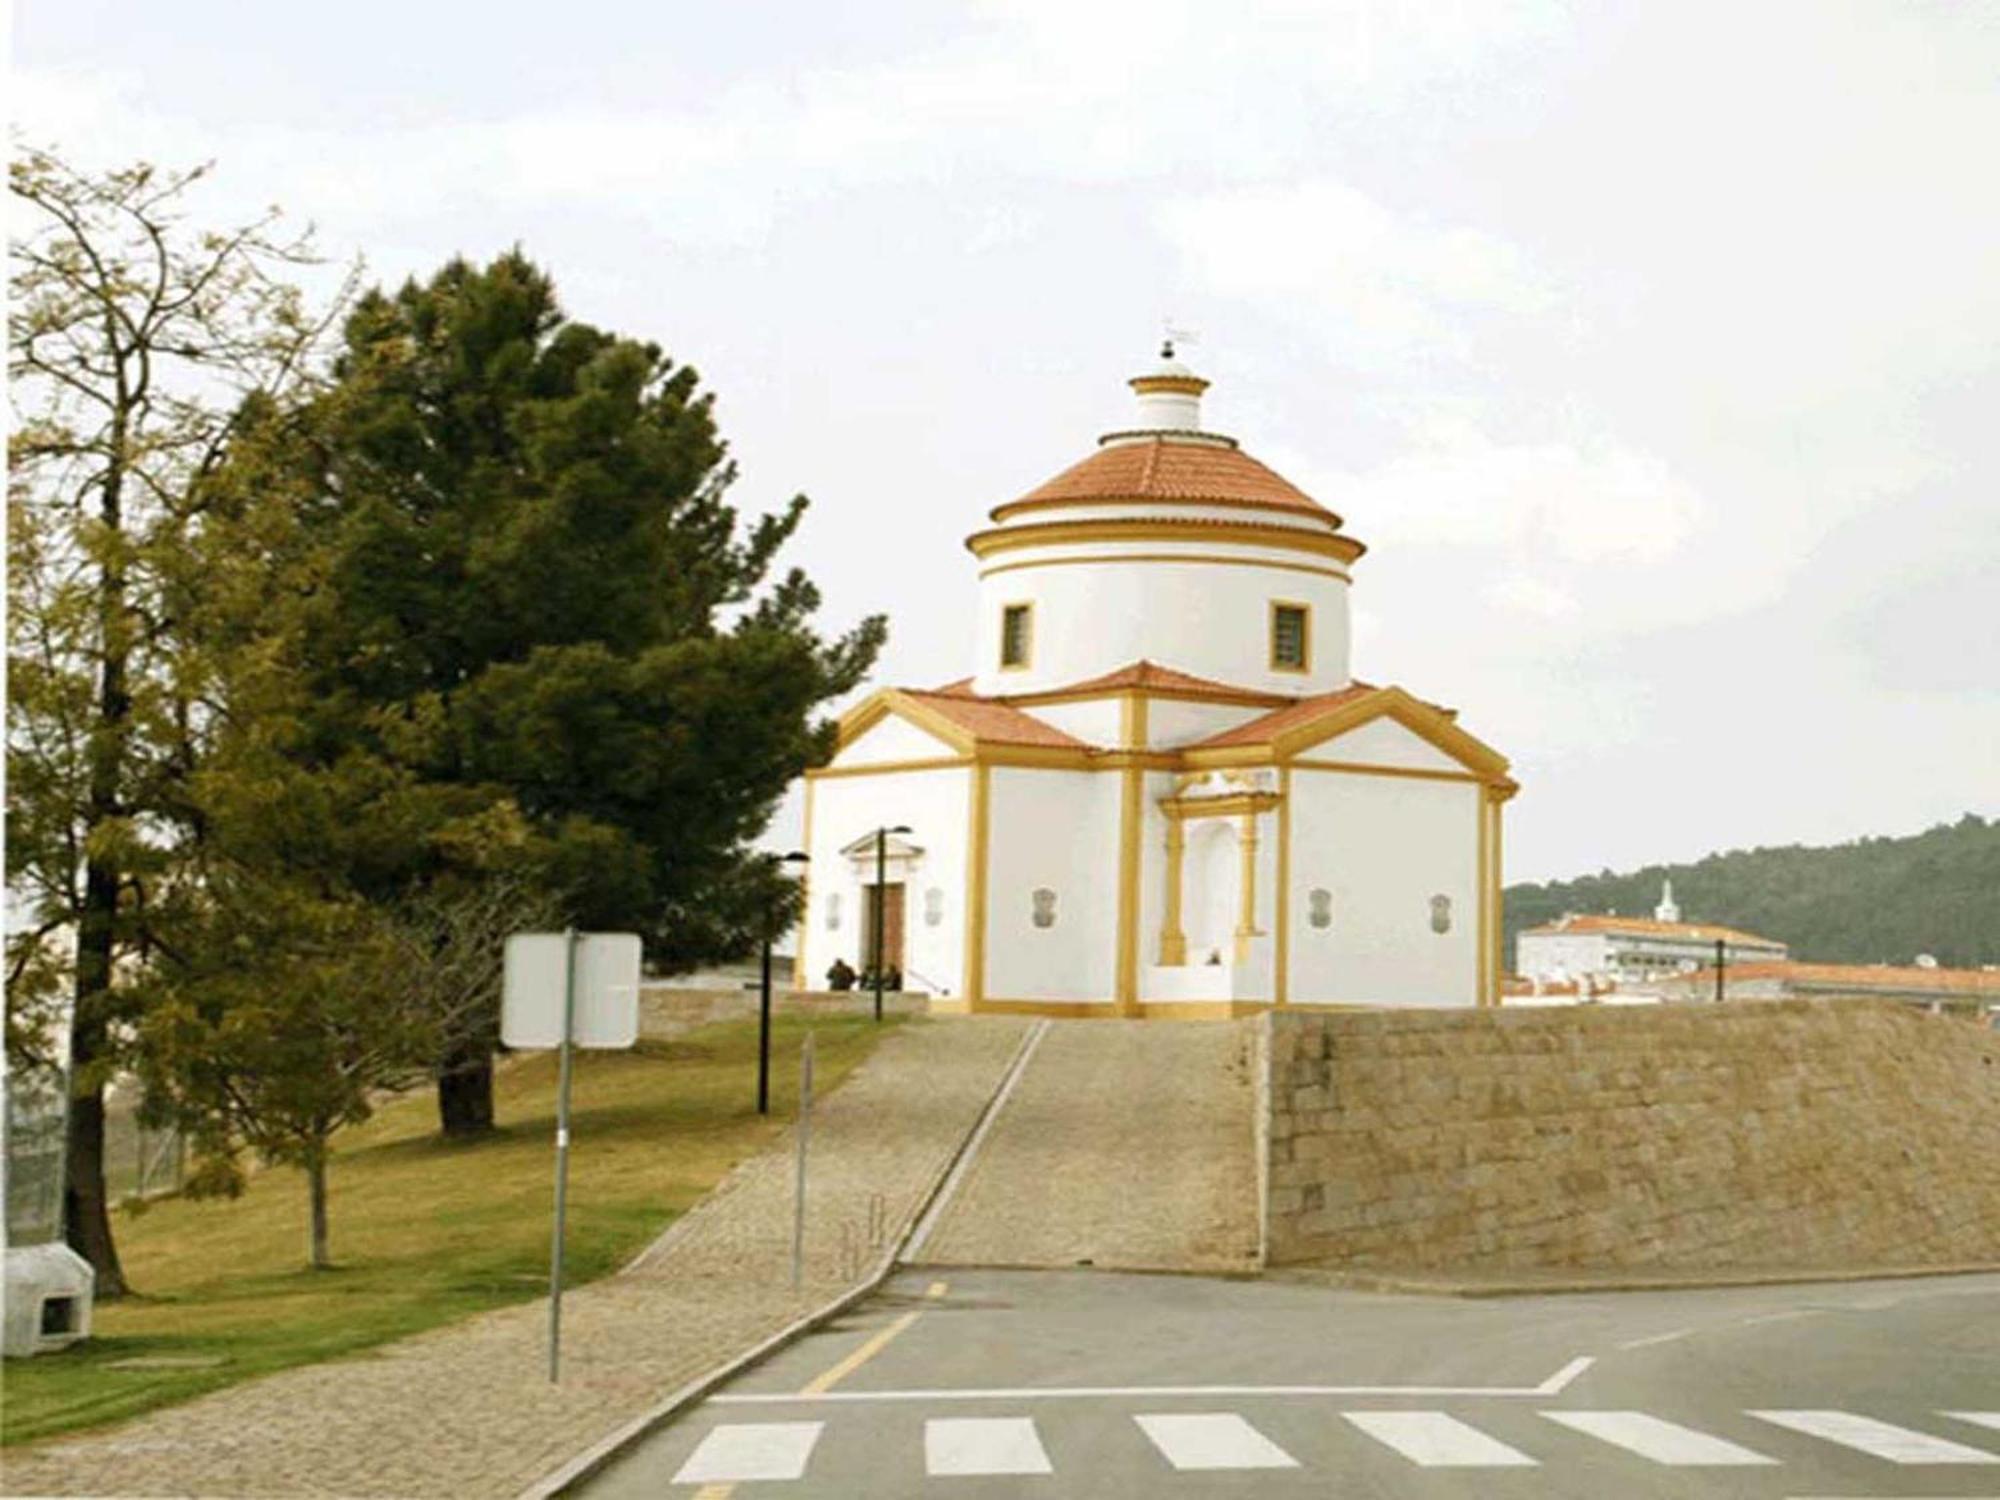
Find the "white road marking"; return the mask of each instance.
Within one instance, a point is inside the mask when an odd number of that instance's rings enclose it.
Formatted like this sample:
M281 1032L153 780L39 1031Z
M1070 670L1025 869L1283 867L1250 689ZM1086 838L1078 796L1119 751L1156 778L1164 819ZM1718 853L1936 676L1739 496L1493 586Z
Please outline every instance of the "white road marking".
M1958 1420L1994 1429L2000 1431L2000 1412L1992 1411L1948 1411L1941 1414Z
M899 1264L915 1263L943 1215L953 1201L986 1137L1001 1114L1033 1055L1051 1026L1050 1020L1043 1019L1036 1022L1009 1067L1000 1088L977 1123L971 1137L913 1230L898 1257Z
M1224 1470L1297 1468L1298 1462L1239 1415L1232 1413L1180 1413L1172 1414L1136 1414L1133 1419L1161 1453L1176 1470Z
M824 1424L813 1422L730 1424L718 1425L704 1438L673 1478L676 1484L800 1479Z
M1361 1430L1422 1467L1514 1467L1535 1466L1537 1461L1441 1411L1348 1411L1342 1415Z
M1741 1466L1774 1464L1776 1460L1711 1435L1635 1411L1582 1411L1544 1410L1541 1416L1661 1464L1672 1466Z
M1629 1341L1616 1346L1622 1351L1643 1348L1663 1344L1681 1339L1695 1331L1691 1328L1682 1328L1670 1332Z
M1903 1465L1960 1464L2000 1464L1999 1455L1849 1412L1834 1410L1753 1410L1747 1415Z
M1537 1395L1557 1395L1596 1362L1593 1356L1580 1356L1573 1359L1560 1370L1543 1382L1536 1390Z
M930 1419L925 1422L925 1472L932 1476L971 1476L1049 1474L1053 1469L1031 1418L980 1418L976 1419Z

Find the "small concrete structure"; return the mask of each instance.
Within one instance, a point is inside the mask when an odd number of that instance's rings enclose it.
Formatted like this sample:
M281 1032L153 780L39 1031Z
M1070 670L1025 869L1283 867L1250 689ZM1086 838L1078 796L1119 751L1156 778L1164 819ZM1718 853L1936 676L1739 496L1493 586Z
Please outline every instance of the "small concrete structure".
M88 1336L94 1287L94 1272L87 1261L61 1241L22 1247L8 1246L4 1259L4 1355L12 1359L60 1349Z

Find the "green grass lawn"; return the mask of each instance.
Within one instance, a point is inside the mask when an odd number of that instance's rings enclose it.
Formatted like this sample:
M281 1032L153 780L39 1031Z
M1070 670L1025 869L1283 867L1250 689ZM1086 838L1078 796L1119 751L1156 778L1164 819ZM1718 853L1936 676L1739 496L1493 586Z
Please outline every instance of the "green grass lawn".
M284 1167L255 1173L239 1200L200 1202L171 1197L115 1216L123 1264L139 1295L95 1308L94 1338L65 1352L6 1362L0 1441L15 1443L119 1419L272 1371L348 1353L546 1292L552 1198L556 1058L540 1053L513 1061L496 1079L497 1133L476 1143L448 1144L436 1137L435 1101L428 1092L399 1099L338 1139L329 1187L333 1271L308 1270L305 1179ZM798 1052L808 1022L784 1016L774 1023L773 1116L755 1115L755 1022L715 1024L670 1042L643 1042L632 1053L579 1052L573 1085L566 1279L572 1286L613 1271L704 1195L737 1162L770 1143L796 1108ZM814 1017L816 1086L823 1094L867 1055L881 1034L865 1017Z

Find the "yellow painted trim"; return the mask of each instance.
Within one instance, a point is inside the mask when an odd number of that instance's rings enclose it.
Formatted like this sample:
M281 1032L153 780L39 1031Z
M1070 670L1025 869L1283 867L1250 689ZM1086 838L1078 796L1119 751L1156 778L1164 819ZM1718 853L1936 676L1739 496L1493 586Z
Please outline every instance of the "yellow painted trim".
M1264 744L1239 745L1209 749L1190 748L1182 752L1187 766L1201 768L1300 760L1304 751L1386 716L1482 778L1515 787L1507 778L1508 759L1455 724L1450 715L1422 702L1398 687L1385 687L1346 704L1330 707L1323 713L1283 731Z
M1220 687L1211 689L1193 688L1108 686L1091 688L1076 687L1005 695L1001 701L1015 707L1085 701L1097 701L1130 693L1151 700L1221 703L1233 706L1286 707L1298 701L1294 696L1257 690Z
M1028 560L998 564L980 571L978 577L982 580L1003 572L1066 565L1101 565L1123 563L1148 563L1221 564L1256 567L1328 577L1346 583L1352 583L1351 575L1343 569L1302 563L1210 553L1144 553L1104 554Z
M973 1005L964 998L943 998L932 996L927 999L926 1013L933 1015L967 1015L973 1013Z
M1505 972L1504 949L1504 878L1503 839L1504 804L1517 788L1506 790L1496 788L1491 791L1490 807L1492 820L1490 869L1492 966L1494 980L1492 1003L1497 1006L1501 1003L1501 985Z
M916 772L941 769L962 769L975 763L970 755L954 755L946 757L892 761L848 766L832 766L811 769L804 773L809 787L815 781L882 774Z
M1150 374L1131 378L1128 383L1131 389L1140 394L1167 392L1199 396L1208 388L1210 381L1194 375L1160 374Z
M895 688L883 688L843 715L838 722L836 753L846 748L889 714L894 713L962 753L970 753L976 740L969 732Z
M1003 673L1031 670L1033 662L1036 628L1034 600L1014 600L1001 603L1002 619L1000 633L1000 658L997 669ZM1009 615L1016 610L1024 611L1025 625L1023 635L1024 653L1020 661L1010 662L1006 659L1007 623Z
M1256 826L1256 813L1254 809L1242 814L1238 835L1240 859L1238 919L1234 935L1236 960L1241 963L1248 959L1252 940L1261 933L1256 924L1257 881L1256 868L1258 837Z
M1164 966L1178 966L1186 963L1186 940L1182 925L1185 834L1184 821L1178 818L1168 818L1166 826L1166 884L1158 962Z
M1309 675L1312 669L1313 649L1313 610L1310 602L1273 598L1269 604L1268 623L1269 667L1272 672L1302 675ZM1277 624L1279 612L1285 609L1297 609L1303 613L1302 638L1303 660L1299 665L1281 663L1278 659L1278 635Z
M1174 798L1162 799L1159 805L1165 815L1174 820L1197 819L1207 817L1256 815L1276 805L1282 794L1274 792L1244 792L1227 796L1187 799Z
M1042 522L984 530L967 538L966 547L980 558L1025 548L1100 542L1139 541L1194 541L1264 547L1308 553L1352 563L1367 550L1360 542L1335 532L1321 532L1254 522L1216 522L1163 518L1121 520Z
M1482 1007L1492 1005L1495 991L1491 969L1491 892L1490 803L1482 794L1476 801L1477 892L1476 896L1477 944L1475 958L1475 1004Z
M976 1010L982 1014L1005 1014L1067 1018L1116 1018L1120 1012L1115 1002L1108 1000L1080 1001L1007 998L981 1000Z
M1344 773L1431 780L1478 785L1491 785L1489 778L1467 771L1448 771L1426 768L1391 767L1358 762L1330 761L1300 758L1287 762L1289 766L1305 769Z
M1135 765L1125 770L1121 793L1119 858L1119 881L1117 890L1115 995L1121 1013L1132 1014L1138 999L1138 938L1141 854L1140 840L1143 817L1143 771Z
M1138 1012L1141 1018L1152 1020L1208 1020L1231 1019L1261 1013L1272 1008L1268 1002L1252 1000L1210 1001L1142 1001Z
M1178 752L1168 751L1151 752L1095 751L1060 747L984 743L978 746L973 758L980 764L1088 771L1122 770L1133 767L1160 770L1179 769Z
M1277 811L1278 828L1273 998L1278 1009L1287 1007L1289 999L1289 950L1290 912L1293 896L1291 877L1291 768L1287 766L1279 769L1279 805Z
M985 943L987 927L987 881L990 832L990 768L982 763L974 768L969 793L965 912L966 921L961 992L969 1008L980 1008L985 980Z

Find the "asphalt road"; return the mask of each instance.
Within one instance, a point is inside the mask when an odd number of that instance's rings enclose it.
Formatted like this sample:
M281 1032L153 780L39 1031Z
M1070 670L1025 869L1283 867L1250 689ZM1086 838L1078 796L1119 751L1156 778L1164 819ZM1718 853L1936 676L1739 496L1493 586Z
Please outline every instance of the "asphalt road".
M845 1320L797 1343L640 1444L584 1488L591 1497L729 1496L1204 1497L1753 1497L2000 1496L2000 1276L1479 1300L1378 1295L1275 1282L1071 1272L910 1271Z

